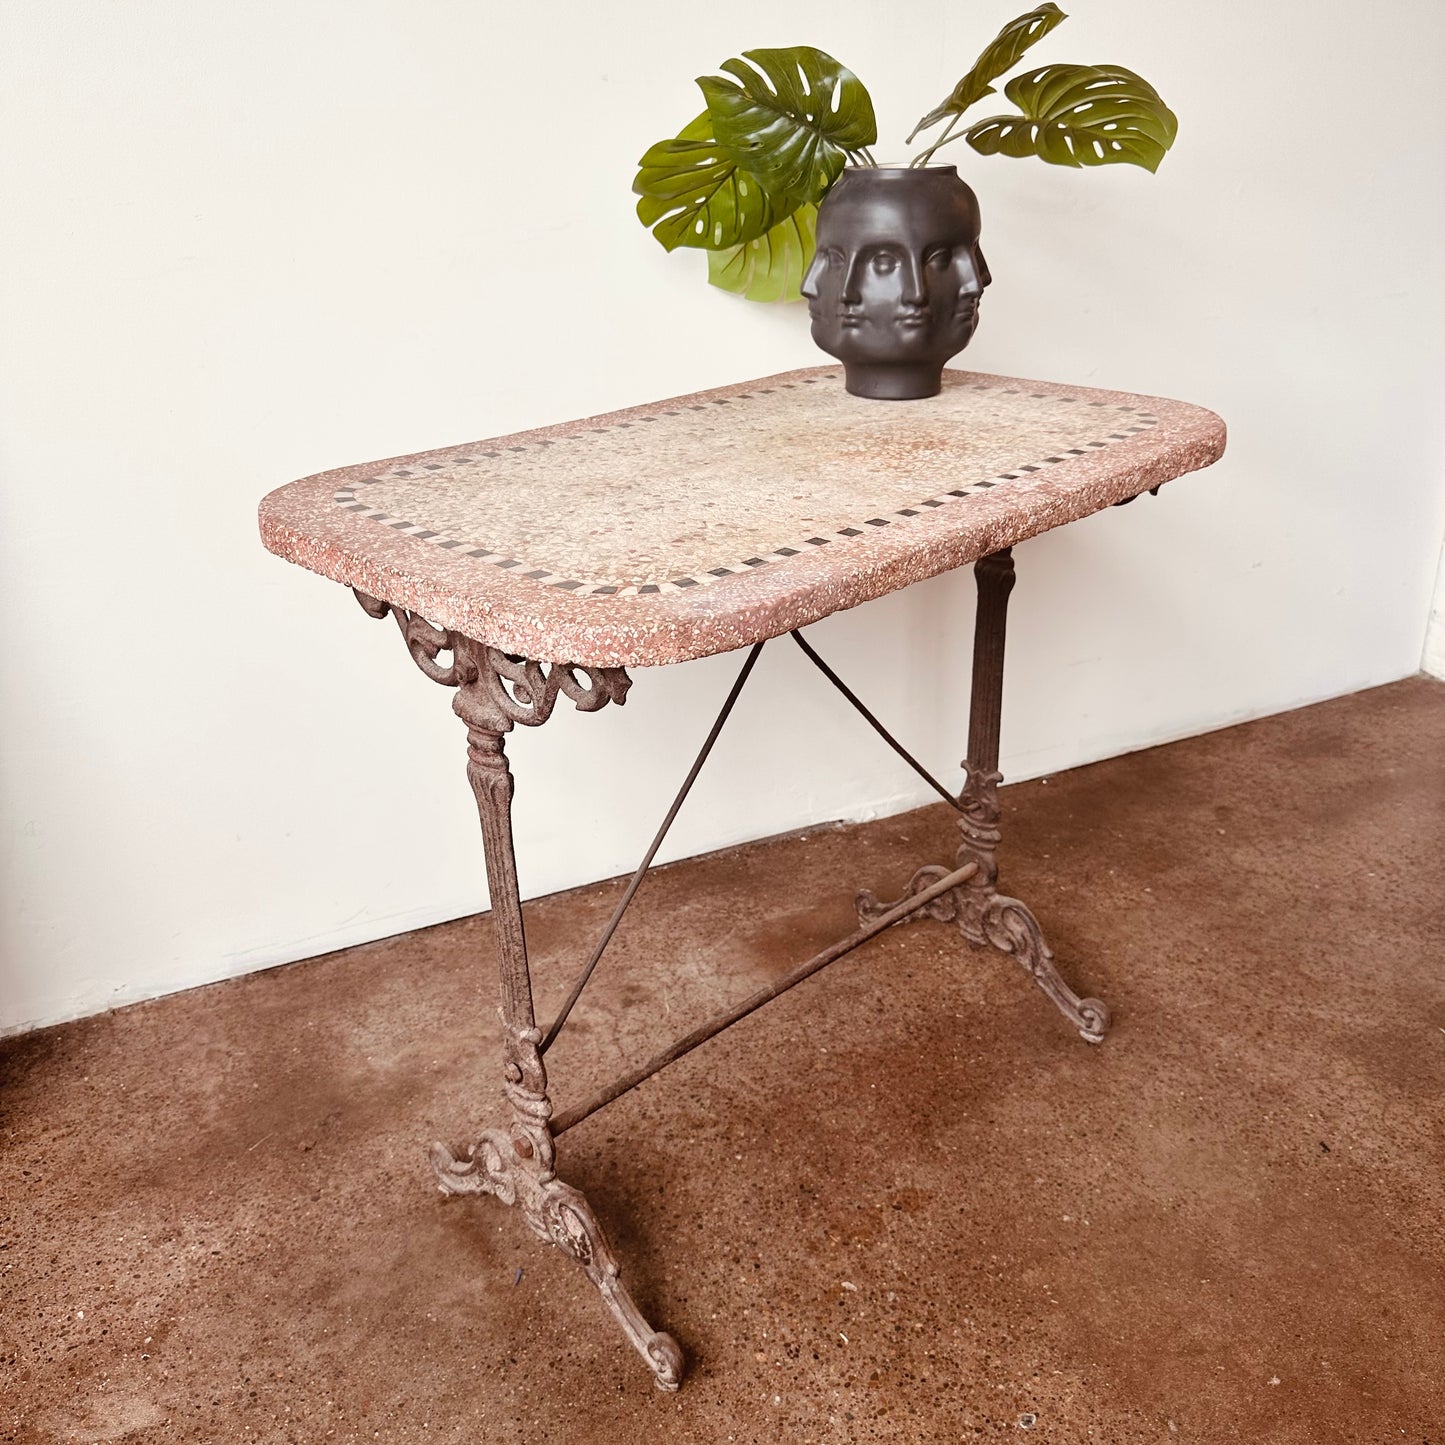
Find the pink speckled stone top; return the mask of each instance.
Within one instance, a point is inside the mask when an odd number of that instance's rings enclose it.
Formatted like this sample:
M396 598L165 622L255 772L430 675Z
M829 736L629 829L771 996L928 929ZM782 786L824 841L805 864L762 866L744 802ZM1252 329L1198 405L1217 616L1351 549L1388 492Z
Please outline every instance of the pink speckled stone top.
M1176 401L963 372L946 372L940 396L906 403L850 397L834 365L794 372L552 427L319 474L272 491L259 507L263 541L276 554L480 641L541 661L600 666L663 664L746 646L968 562L1213 463L1224 450L1225 426L1213 412Z

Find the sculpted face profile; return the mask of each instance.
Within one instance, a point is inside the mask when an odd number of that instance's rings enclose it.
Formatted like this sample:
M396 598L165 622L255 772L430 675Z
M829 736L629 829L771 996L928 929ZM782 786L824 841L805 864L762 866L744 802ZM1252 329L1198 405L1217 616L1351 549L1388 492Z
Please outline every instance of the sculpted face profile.
M967 345L977 327L979 299L991 279L979 245L980 222L977 198L951 165L913 169L888 167L848 169L820 206L816 230L816 253L800 289L809 302L814 342L844 364L849 393L880 399L911 399L935 395L940 389L943 364Z

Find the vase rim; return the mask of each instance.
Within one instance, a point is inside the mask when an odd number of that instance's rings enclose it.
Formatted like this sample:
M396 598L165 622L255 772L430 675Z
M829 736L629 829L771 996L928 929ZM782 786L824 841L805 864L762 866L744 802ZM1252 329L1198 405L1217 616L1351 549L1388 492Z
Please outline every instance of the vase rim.
M861 175L868 174L879 176L893 176L913 174L958 172L956 163L928 164L918 168L905 162L891 164L882 164L874 166L861 166L849 165L845 167L845 174Z

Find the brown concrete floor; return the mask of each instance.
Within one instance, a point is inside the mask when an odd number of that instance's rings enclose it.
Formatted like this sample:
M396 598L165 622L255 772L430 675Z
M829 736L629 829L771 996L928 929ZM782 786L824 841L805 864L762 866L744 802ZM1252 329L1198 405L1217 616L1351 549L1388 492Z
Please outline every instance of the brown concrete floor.
M3 1049L3 1214L0 1225L0 1435L5 1441L862 1442L1025 1438L1054 1442L1445 1442L1445 901L1445 686L1419 679L1006 790L1005 882L1039 911L1067 976L1112 1002L1116 1026L1102 1048L1082 1044L1016 967L930 921L891 931L578 1128L561 1143L562 1172L598 1205L645 1312L680 1339L694 1363L680 1395L659 1394L580 1272L492 1199L446 1201L431 1188L422 1148L494 1117L489 919L474 918L12 1040ZM901 886L915 862L951 856L951 815L940 806L855 828L828 828L674 866L650 880L572 1028L548 1058L563 1102L850 927L854 885ZM541 900L528 910L544 1016L619 892L615 882Z

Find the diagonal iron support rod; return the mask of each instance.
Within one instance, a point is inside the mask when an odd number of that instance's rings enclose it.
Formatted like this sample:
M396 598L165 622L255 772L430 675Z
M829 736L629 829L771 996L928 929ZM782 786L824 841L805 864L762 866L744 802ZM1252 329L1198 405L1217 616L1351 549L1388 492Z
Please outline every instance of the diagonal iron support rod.
M554 1138L737 1022L906 917L975 877L980 867L974 859L915 894L909 896L861 928L801 964L725 1012L710 1019L647 1062L614 1081L580 1105L557 1114L550 1122L550 1131Z
M702 747L644 857L632 876L625 891L586 964L540 1045L540 1052L545 1054L557 1037L616 931L721 732L764 646L766 641L755 644L750 651Z
M766 642L759 642L752 648L716 720L668 812L570 992L541 1043L540 1050L544 1055L555 1041L611 941L724 726ZM789 633L801 650L901 759L955 810L962 811L960 798L933 776L890 732L809 643L796 628Z
M796 629L789 634L804 653L896 753L932 788L955 810L962 811L959 798L935 778L898 742L861 700L811 646Z

